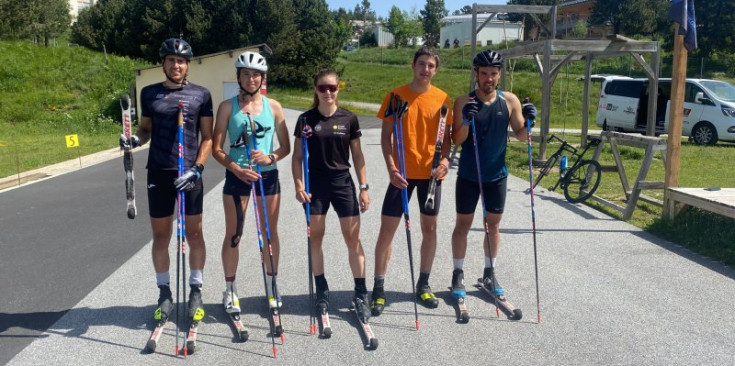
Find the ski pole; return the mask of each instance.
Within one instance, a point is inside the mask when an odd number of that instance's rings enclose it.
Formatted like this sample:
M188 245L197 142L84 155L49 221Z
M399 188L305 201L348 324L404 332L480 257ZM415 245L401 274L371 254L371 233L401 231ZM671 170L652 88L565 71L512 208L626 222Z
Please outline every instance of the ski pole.
M480 200L482 204L483 222L485 237L484 243L487 247L487 250L491 257L490 264L490 268L494 275L494 266L492 262L492 252L489 239L489 229L487 221L487 216L483 186L480 167L475 122L475 116L472 115L471 127L475 159L478 183L480 194ZM491 289L493 293L493 298L496 311L496 316L499 317L499 310L495 293L495 281L493 277L491 280Z
M274 266L273 254L271 242L271 235L269 226L268 211L262 177L259 181L259 185L261 193L264 220L270 266L273 275L272 286L272 291L278 312L279 323L281 323L280 307L278 305L278 300L276 297L278 293L277 288L277 281L276 270ZM253 151L258 149L257 139L255 135L256 127L255 123L250 113L247 113L247 117L251 128L251 135L250 135L253 145ZM262 171L260 165L256 164L258 174L262 176ZM280 336L281 344L284 344L285 336L282 332ZM251 164L250 163L252 169L252 162Z
M536 229L535 208L533 186L532 153L532 139L531 134L532 132L531 119L526 119L528 154L529 176L530 191L531 213L532 223L533 243L534 259L535 277L537 306L537 318L539 324L541 321L539 286L539 284L537 250Z
M432 168L427 199L425 203L425 208L428 210L434 210L434 205L435 193L437 182L433 175L441 160L441 152L445 129L448 108L446 104L443 104L440 111L440 116L434 155L432 164Z
M269 301L267 294L267 284L266 275L265 258L262 235L259 214L258 201L255 184L252 180L250 183L251 188L252 204L256 225L256 229L258 241L259 251L261 258L262 275L264 286L266 301L269 307L270 299ZM269 325L271 333L272 345L272 352L275 359L277 352L275 344L275 327L269 320ZM251 171L252 169L252 162L250 162L250 150L248 145L247 138L244 139L247 160L249 163ZM243 128L247 131L247 125ZM244 130L243 134L247 134Z
M408 108L408 103L403 101L396 94L396 103L398 110L394 110L393 119L397 158L399 167L399 172L404 180L406 180L405 152L404 147L402 123L402 117ZM401 189L402 203L404 214L405 227L407 238L407 248L408 250L412 289L414 296L415 326L418 331L420 327L418 316L416 293L412 249L409 212L408 191L407 187Z
M180 285L182 289L184 304L184 316L188 315L188 305L186 302L186 242L185 219L185 192L179 190L178 196L177 233L178 250L177 261L177 299L176 354L178 357L179 351L179 345L178 341L179 335L179 310L180 306L179 289ZM178 177L181 177L184 173L184 102L179 102L178 106L179 110L178 117ZM183 351L185 358L188 354L188 349L184 344ZM181 266L182 276L179 278L179 268ZM185 337L182 341L186 342Z
M316 315L312 307L314 304L314 294L312 254L311 252L312 248L310 225L310 202L308 199L305 204L305 213L306 221L308 262L309 280L309 295L310 319L309 334L316 334ZM308 138L311 134L311 129L306 123L306 118L301 118L302 128L302 157L305 192L307 199L310 192L309 181L308 158L309 160L308 149Z

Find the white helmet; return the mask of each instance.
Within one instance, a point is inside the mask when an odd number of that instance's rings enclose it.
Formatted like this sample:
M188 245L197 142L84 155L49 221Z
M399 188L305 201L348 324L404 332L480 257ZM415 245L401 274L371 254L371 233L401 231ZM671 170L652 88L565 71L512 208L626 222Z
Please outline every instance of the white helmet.
M264 57L258 53L247 51L239 55L235 63L235 67L238 69L243 68L251 69L259 71L263 73L267 73L267 65L266 61Z

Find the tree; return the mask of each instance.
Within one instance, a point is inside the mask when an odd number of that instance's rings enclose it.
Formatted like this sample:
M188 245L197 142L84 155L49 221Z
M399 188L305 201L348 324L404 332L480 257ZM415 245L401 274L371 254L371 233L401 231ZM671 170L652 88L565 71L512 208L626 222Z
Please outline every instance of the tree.
M466 5L461 8L453 12L452 15L463 15L472 14L473 11L472 6L468 5Z
M735 8L735 0L711 0L709 1L697 1L695 7L695 14L697 26L698 45L698 49L701 55L707 57L719 53L724 53L733 55L735 48L735 15L732 10ZM673 34L671 22L667 21L665 28L667 36Z
M45 46L49 46L50 39L57 37L66 31L71 26L71 20L69 4L68 0L27 0L23 1L7 0L0 0L0 38L7 39L16 39L30 36L36 39L43 39Z
M420 16L424 32L424 45L436 47L440 41L441 19L449 14L444 4L444 0L427 0L424 9L420 11L421 17Z
M398 7L394 5L391 9L388 19L384 24L387 30L393 35L394 39L394 47L397 48L407 43L407 39L405 33L407 17Z
M658 27L660 23L660 18L667 18L669 1L667 0L609 0L605 1L597 1L593 9L593 12L589 20L590 24L597 25L612 24L614 34L639 35L650 35L659 31Z

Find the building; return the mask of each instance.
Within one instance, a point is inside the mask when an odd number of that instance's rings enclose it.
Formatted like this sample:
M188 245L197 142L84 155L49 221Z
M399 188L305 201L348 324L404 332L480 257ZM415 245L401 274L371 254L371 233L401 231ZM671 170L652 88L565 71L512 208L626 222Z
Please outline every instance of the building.
M69 0L70 13L73 22L76 19L80 11L85 8L89 7L95 4L97 0Z
M215 110L222 101L237 94L239 90L234 64L236 59L242 52L249 51L258 52L262 49L270 50L265 44L261 44L205 55L193 57L190 63L188 81L206 87L210 92ZM141 89L148 85L161 82L166 78L162 72L162 65L158 65L141 68L136 70L135 87L135 101L139 111L139 100Z
M578 22L587 22L594 10L597 0L570 0L559 5L557 17L557 37L564 38L570 34ZM585 37L594 38L600 38L612 33L612 28L606 25L600 26L591 26L587 23L588 31Z
M478 46L484 46L501 43L505 41L517 41L523 39L524 29L522 22L511 22L507 21L507 14L495 14L485 26L480 31L477 35L477 40ZM470 45L472 38L472 14L466 14L464 15L458 15L448 16L441 19L443 26L440 31L440 38L442 46L451 45ZM486 21L491 14L477 14L477 23L481 24Z

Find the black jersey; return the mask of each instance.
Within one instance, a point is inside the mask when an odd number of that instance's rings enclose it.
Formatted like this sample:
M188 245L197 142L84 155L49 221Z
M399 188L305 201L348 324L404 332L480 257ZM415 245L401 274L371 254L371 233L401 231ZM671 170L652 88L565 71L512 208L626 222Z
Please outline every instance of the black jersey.
M199 117L213 117L213 107L210 92L204 87L189 83L184 88L172 89L164 87L162 82L145 86L141 92L141 115L152 119L151 138L147 169L178 169L178 114L180 101L184 106L184 160L185 170L195 163L199 148Z
M301 139L302 129L302 121L306 121L307 125L311 127L313 134L308 140L309 166L310 172L324 172L349 170L350 144L351 140L362 136L356 115L346 109L340 108L330 117L323 116L317 109L313 108L300 115L293 135Z

